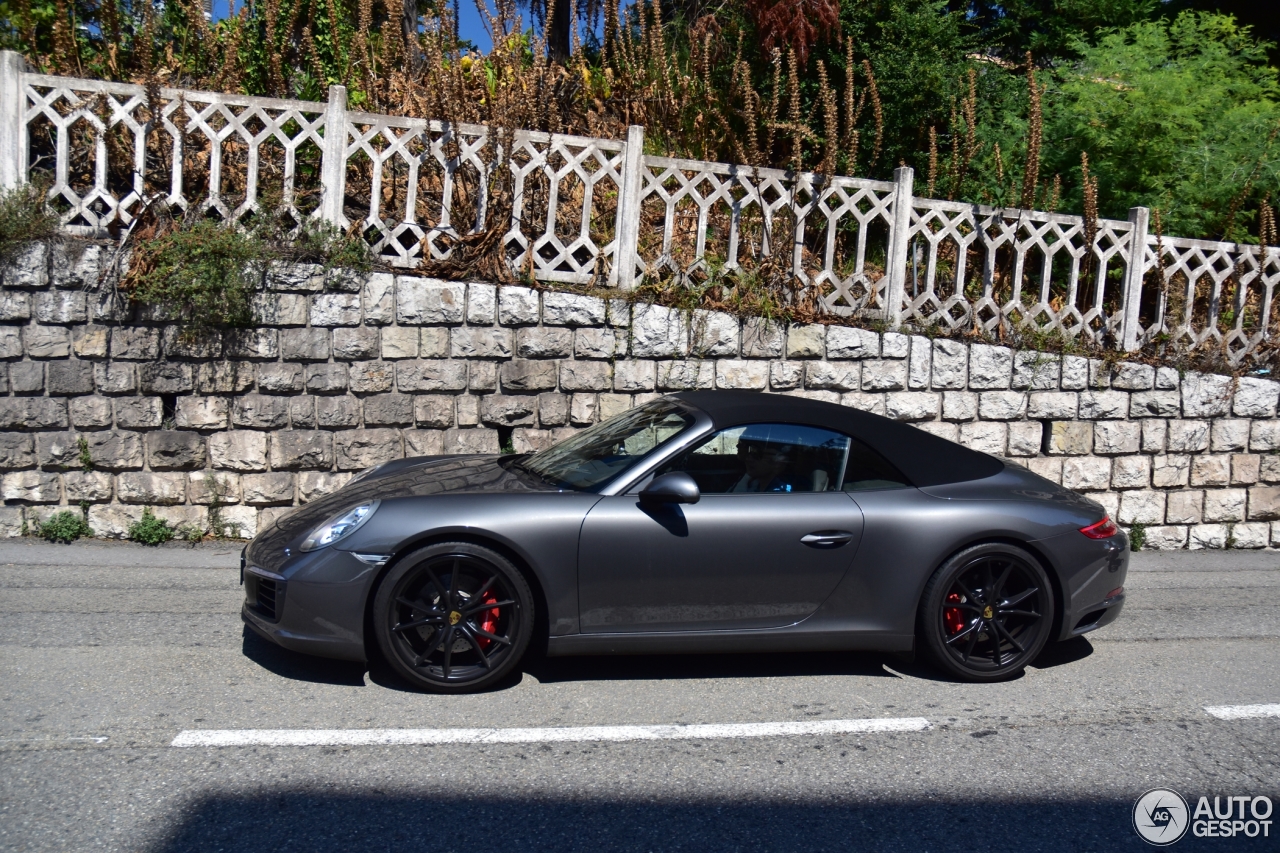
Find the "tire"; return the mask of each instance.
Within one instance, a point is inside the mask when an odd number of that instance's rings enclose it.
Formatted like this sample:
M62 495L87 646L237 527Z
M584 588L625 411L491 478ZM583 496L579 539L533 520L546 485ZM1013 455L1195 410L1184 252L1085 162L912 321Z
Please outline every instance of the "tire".
M394 565L380 583L373 601L373 627L381 652L391 667L414 685L428 692L453 694L483 691L506 677L520 664L531 638L535 613L533 594L522 574L504 557L491 549L471 543L454 542L432 545L408 555Z
M953 676L968 682L993 682L1016 677L1037 657L1048 640L1054 617L1054 595L1048 576L1036 558L1019 547L999 542L970 547L953 556L936 571L925 587L920 607L918 631L923 644L938 667Z

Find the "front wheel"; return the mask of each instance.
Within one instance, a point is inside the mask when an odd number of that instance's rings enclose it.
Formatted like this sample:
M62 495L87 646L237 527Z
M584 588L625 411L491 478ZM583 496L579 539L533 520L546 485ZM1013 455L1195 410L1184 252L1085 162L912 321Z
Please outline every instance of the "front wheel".
M530 641L534 618L533 596L525 579L505 557L490 549L470 543L442 543L414 552L397 563L379 585L373 604L374 629L382 653L395 670L419 688L438 693L464 693L484 690L505 677L518 665Z
M968 682L991 682L1014 677L1036 658L1048 640L1054 616L1054 599L1048 576L1037 560L1023 549L999 542L971 547L950 558L926 584L919 617L921 640L941 669Z

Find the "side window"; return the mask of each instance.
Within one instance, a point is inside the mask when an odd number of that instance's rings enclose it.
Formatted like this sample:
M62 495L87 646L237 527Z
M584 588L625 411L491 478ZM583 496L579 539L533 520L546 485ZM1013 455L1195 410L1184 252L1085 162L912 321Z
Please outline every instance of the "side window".
M691 474L703 494L756 493L786 493L836 491L840 489L851 440L845 435L817 428L785 424L755 424L735 427L718 432L661 469L658 474L679 471Z
M851 446L842 484L842 489L849 492L904 488L910 486L907 478L882 456L874 450L856 439L851 439Z

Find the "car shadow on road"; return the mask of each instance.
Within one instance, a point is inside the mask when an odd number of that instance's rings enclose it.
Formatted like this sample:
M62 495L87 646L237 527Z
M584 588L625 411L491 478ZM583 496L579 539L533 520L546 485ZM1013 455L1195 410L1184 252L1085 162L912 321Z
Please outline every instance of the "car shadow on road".
M639 680L668 681L722 678L755 678L827 675L859 675L896 677L895 673L884 670L885 656L853 653L822 653L818 654L696 655L641 655L562 657L550 658L534 655L512 674L488 688L486 692L502 691L519 686L526 675L544 684L602 681L630 681ZM383 688L407 692L424 692L401 677L381 660L373 660L368 667L369 681Z
M917 679L942 682L956 681L930 664L923 656L864 652L819 652L803 653L648 655L551 657L533 654L519 669L488 689L488 693L518 687L526 674L543 684L602 681L663 681L735 678L768 678L812 676L863 676ZM267 641L245 627L242 652L249 659L276 675L295 680L346 686L373 685L402 692L422 692L377 657L368 664L332 660L286 650ZM1080 637L1047 646L1031 667L1047 669L1073 663L1092 655L1093 647L1085 637Z
M853 675L895 677L883 667L887 657L882 654L851 652L818 652L808 653L641 655L542 658L528 661L525 671L543 683L582 681L655 680Z
M1076 662L1093 654L1093 645L1084 637L1077 637L1066 641L1048 644L1029 668L1040 670L1053 668ZM913 656L896 656L888 659L885 664L894 672L903 676L924 680L943 682L954 682L958 680L941 671L930 663L926 655L918 653ZM1023 672L1007 681L1017 681L1026 676Z
M361 687L373 684L384 688L403 692L420 693L425 692L396 673L378 656L368 663L344 661L310 655L286 649L271 643L245 627L243 631L242 650L245 657L275 675L292 680L343 686ZM519 684L524 674L518 670L489 688L488 692L509 689Z
M243 630L242 651L245 657L276 675L294 680L345 686L364 686L365 665L361 663L335 660L298 653L280 647L262 638L246 626Z
M1036 669L1047 669L1066 665L1085 659L1093 654L1094 648L1090 641L1084 636L1079 636L1068 640L1047 645L1031 666Z

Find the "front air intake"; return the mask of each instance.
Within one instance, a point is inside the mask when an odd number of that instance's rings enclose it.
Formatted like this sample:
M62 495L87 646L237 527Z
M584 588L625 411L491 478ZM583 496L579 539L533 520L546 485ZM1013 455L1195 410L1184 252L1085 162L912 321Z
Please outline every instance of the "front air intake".
M283 597L284 583L262 577L252 573L246 573L246 603L258 615L270 621L278 621Z

